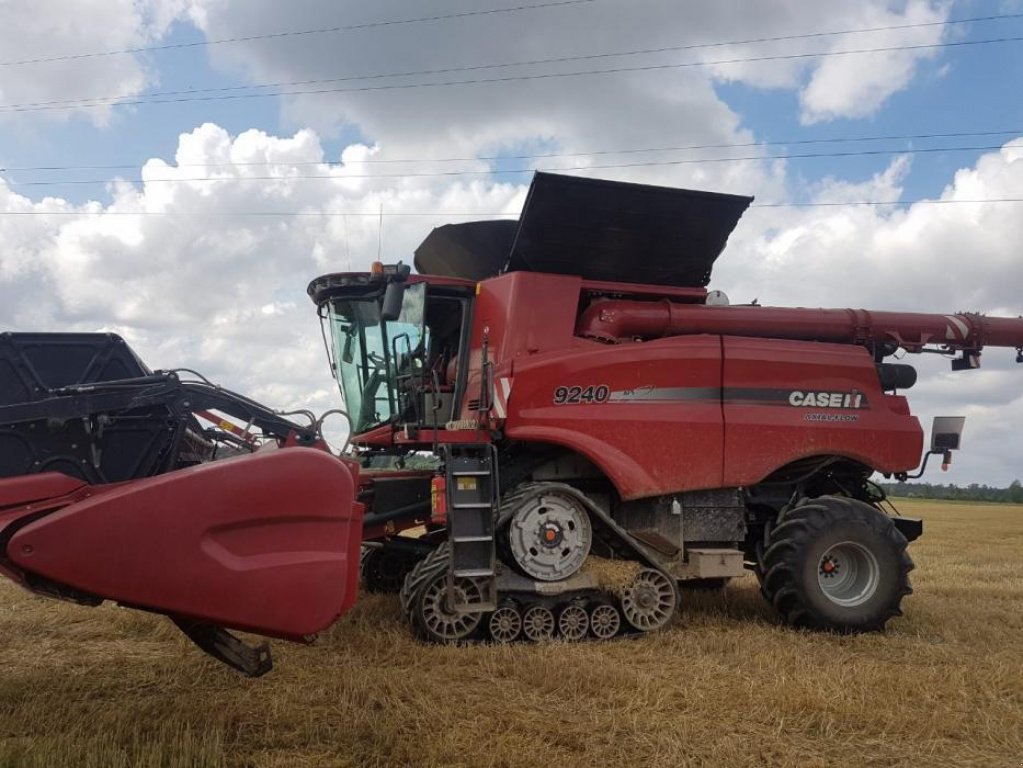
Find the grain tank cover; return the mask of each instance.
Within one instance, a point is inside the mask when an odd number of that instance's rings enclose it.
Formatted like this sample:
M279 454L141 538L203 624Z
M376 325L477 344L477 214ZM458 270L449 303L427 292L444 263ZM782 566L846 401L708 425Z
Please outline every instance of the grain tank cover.
M707 286L713 264L752 198L741 196L558 175L537 172L524 206L507 271L532 271L581 275L583 279L691 287Z
M752 198L733 195L584 178L536 172L519 221L487 221L451 224L434 229L415 252L415 267L420 273L480 280L510 271L530 271L576 275L588 280L693 287L706 287L715 261Z
M505 265L514 242L518 224L517 220L499 220L495 221L479 221L445 225L435 228L415 251L414 264L418 273L480 281L499 274Z

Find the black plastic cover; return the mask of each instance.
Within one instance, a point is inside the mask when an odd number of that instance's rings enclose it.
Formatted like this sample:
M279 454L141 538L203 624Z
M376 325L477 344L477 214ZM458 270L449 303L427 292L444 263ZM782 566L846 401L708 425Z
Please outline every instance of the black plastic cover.
M495 220L443 225L434 229L415 251L414 263L417 273L474 280L481 280L499 274L508 260L519 224L517 220Z
M415 267L420 273L480 280L508 271L531 271L577 275L590 280L703 288L709 283L712 266L753 197L740 196L536 172L519 221L487 221L451 224L434 229L415 252Z
M0 405L26 402L49 397L51 390L74 385L133 378L150 374L149 370L118 335L105 333L9 333L0 333Z
M532 271L578 275L590 280L693 287L703 287L709 283L712 266L750 202L750 197L550 174L537 172L525 202L516 238L506 269L510 271Z

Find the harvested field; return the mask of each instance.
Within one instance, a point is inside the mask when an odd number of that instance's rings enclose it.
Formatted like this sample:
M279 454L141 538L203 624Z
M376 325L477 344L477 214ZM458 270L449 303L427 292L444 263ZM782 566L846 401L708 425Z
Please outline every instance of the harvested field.
M665 633L605 644L451 648L424 646L410 639L394 598L371 596L311 649L274 643L277 669L262 680L245 680L200 655L164 619L109 607L90 609L36 599L5 582L0 587L0 767L105 766L258 766L437 765L480 766L670 766L848 765L1023 766L1023 576L1017 564L1023 545L1023 507L904 502L902 511L926 518L925 538L913 545L915 593L885 635L842 637L806 633L779 627L749 576L718 594L689 594L680 624Z

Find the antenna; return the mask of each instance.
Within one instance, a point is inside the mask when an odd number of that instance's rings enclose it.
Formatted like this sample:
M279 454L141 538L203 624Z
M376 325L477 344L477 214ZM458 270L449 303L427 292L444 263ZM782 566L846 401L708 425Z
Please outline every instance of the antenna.
M382 245L382 236L383 214L383 203L381 202L379 206L378 229L378 245L377 262L381 261Z
M345 250L346 270L350 272L352 269L352 264L350 252L350 243L348 218L347 214L343 215L343 220L345 244Z

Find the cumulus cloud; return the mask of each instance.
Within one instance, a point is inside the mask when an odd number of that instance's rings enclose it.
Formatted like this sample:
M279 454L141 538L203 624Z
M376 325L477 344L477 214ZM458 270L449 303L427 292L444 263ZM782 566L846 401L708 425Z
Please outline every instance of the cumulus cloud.
M801 119L805 125L841 118L857 118L872 115L894 94L906 88L922 62L937 57L938 49L919 46L930 46L940 42L946 34L946 28L934 24L948 19L952 3L934 5L924 0L908 2L902 14L872 4L856 4L858 21L862 28L915 24L933 24L909 29L896 29L872 33L868 37L856 36L855 49L918 46L903 50L878 52L867 55L839 55L823 59L813 72L809 81L800 93ZM832 45L831 50L850 50L854 46L845 41Z
M135 48L152 44L163 36L175 20L183 17L201 21L202 11L189 0L77 0L73 4L56 0L40 0L30 3L0 2L0 58L5 64L0 70L0 105L16 105L110 97L117 100L135 96L157 81L157 74L142 55L116 55L22 64L14 63L30 60ZM46 119L66 119L80 112L97 124L105 124L110 118L111 107L44 111L28 113ZM26 113L0 111L0 121L24 120Z
M350 78L311 86L320 94L288 97L284 112L295 125L317 127L323 134L352 128L379 145L382 158L396 158L486 153L533 144L564 153L624 147L677 146L680 135L693 144L749 142L755 138L713 90L717 79L804 91L804 112L814 120L868 114L905 85L924 52L816 59L673 68L669 65L911 43L942 38L942 27L812 39L725 45L721 42L939 20L947 16L947 6L913 0L899 13L881 0L837 5L801 0L773 0L753 4L740 0L706 3L644 0L642 12L623 13L620 4L604 2L453 20L365 29L358 32L257 40L210 50L213 64L249 82L264 83ZM211 37L233 37L294 28L294 7L266 0L252 0L243 14L227 0L195 0L204 13L203 31ZM778 182L759 164L710 166L678 166L669 171L631 168L626 174L636 180L658 177L681 185L696 182L741 192ZM417 16L406 3L390 0L375 3L304 0L300 14L309 29ZM514 78L628 67L662 67L669 68L572 77ZM498 68L358 80L355 76L517 64ZM527 65L523 61L596 55L601 58ZM606 56L613 52L667 49L638 56ZM443 86L457 80L504 80ZM451 7L452 11L474 9L470 3ZM570 165L593 163L577 157ZM626 175L611 169L604 176Z

